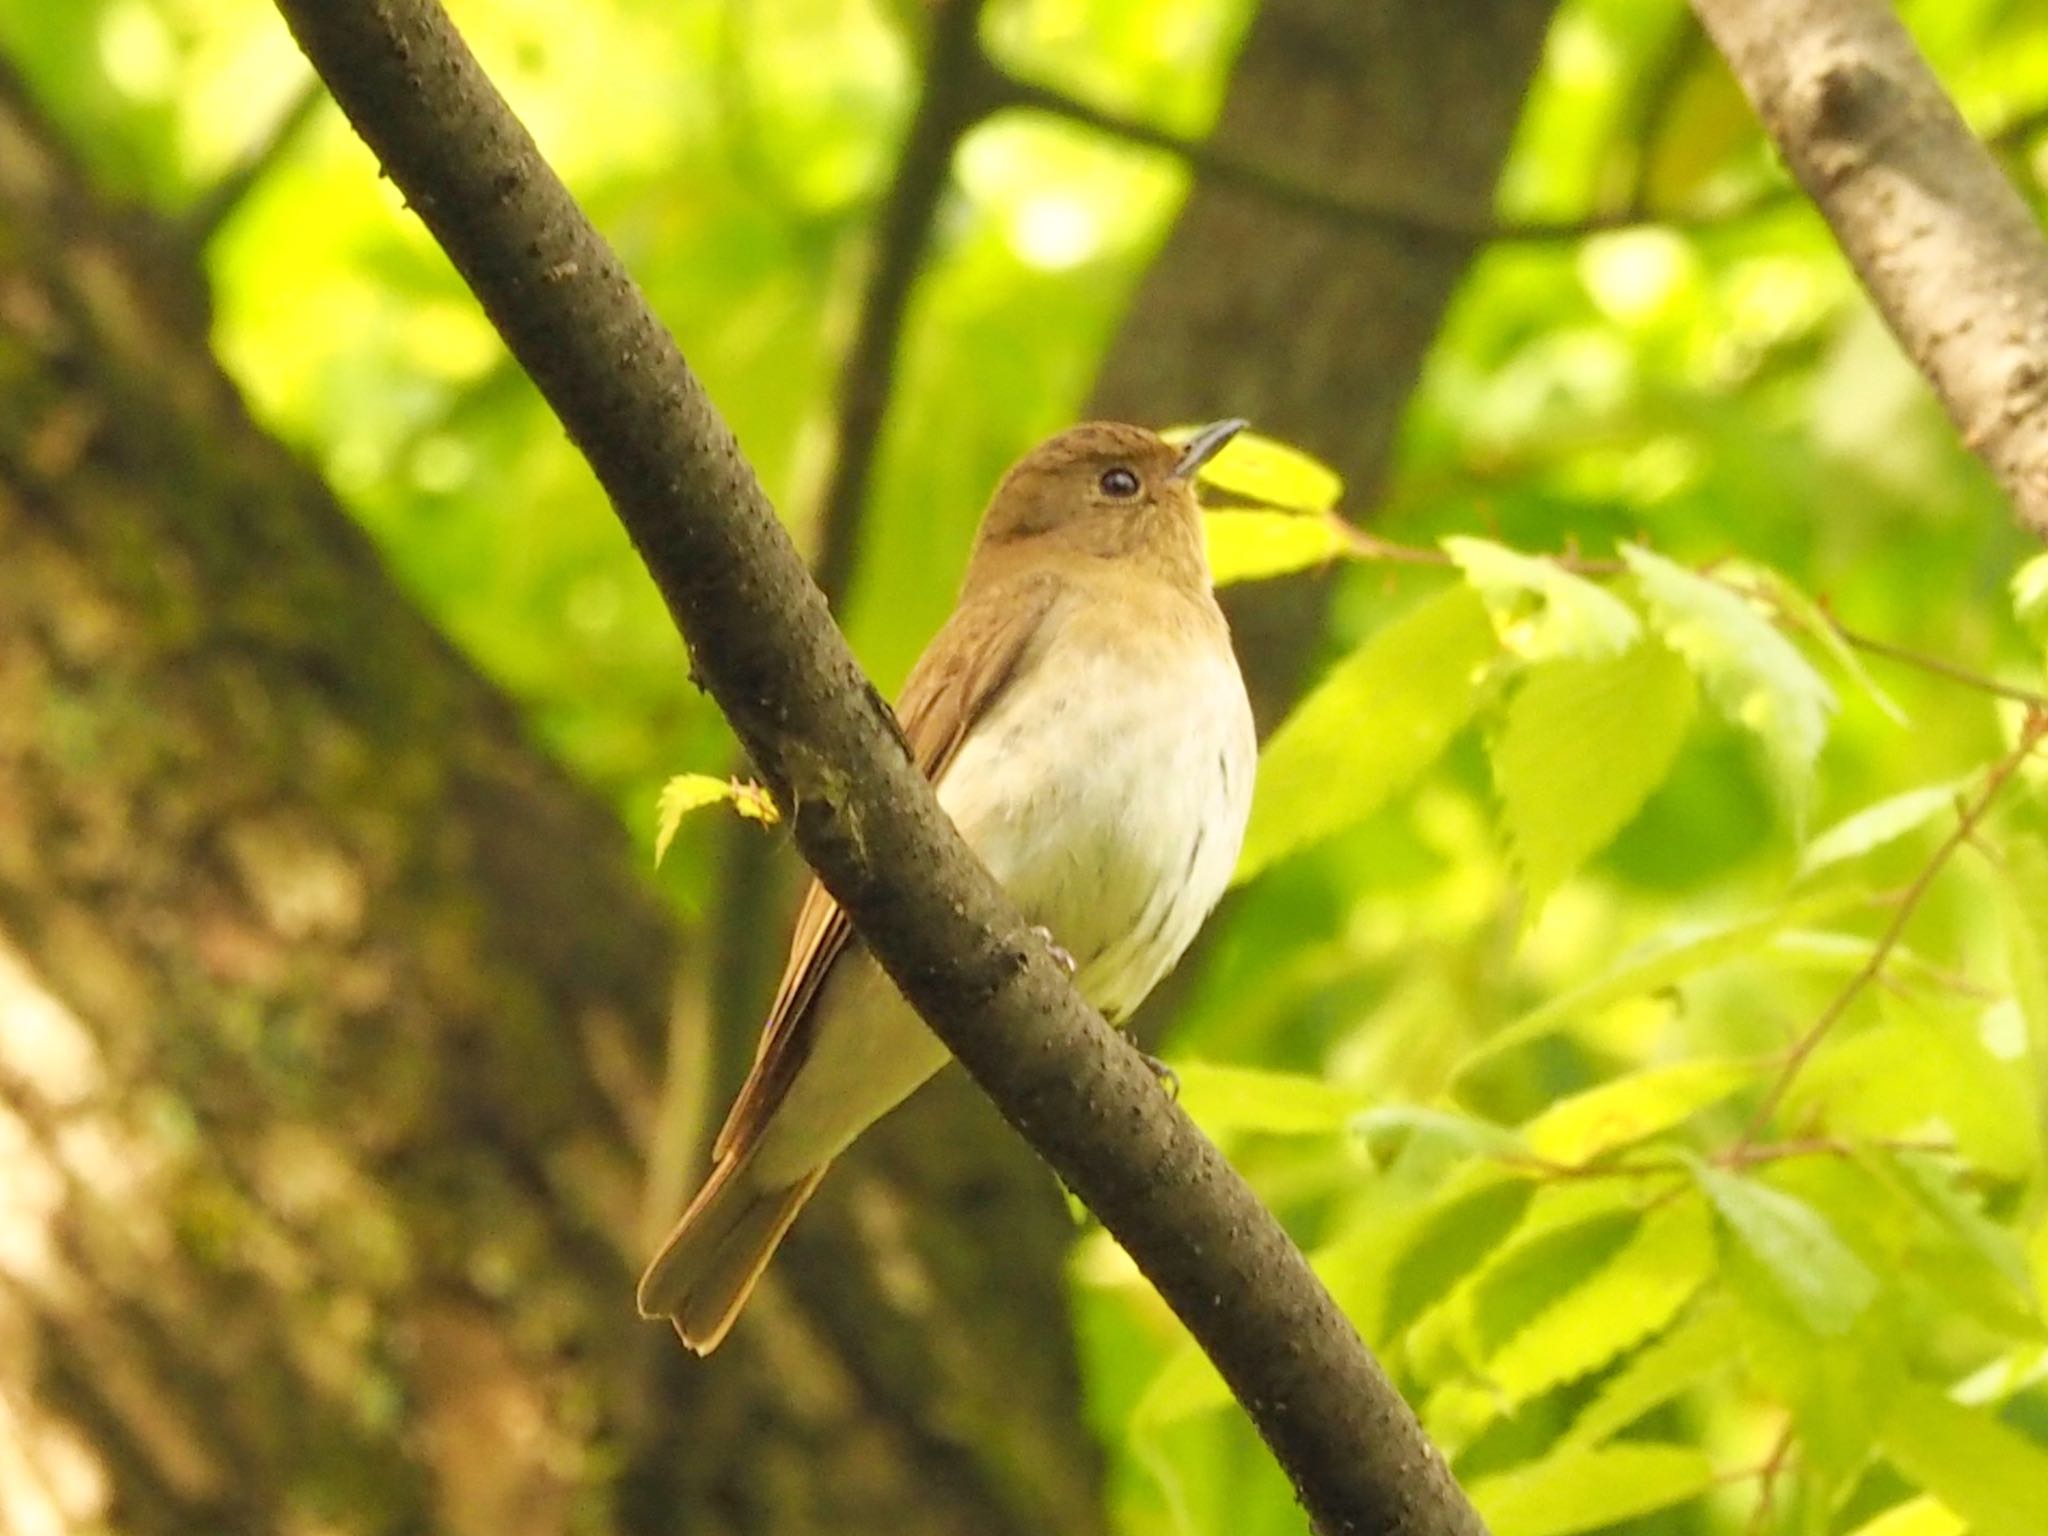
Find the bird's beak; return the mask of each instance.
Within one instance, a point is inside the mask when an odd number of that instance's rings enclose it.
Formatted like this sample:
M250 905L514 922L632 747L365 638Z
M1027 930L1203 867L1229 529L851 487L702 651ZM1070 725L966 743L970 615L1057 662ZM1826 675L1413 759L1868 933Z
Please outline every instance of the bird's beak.
M1200 428L1186 445L1181 456L1171 473L1171 477L1178 480L1189 480L1247 425L1247 421L1241 418L1229 418Z

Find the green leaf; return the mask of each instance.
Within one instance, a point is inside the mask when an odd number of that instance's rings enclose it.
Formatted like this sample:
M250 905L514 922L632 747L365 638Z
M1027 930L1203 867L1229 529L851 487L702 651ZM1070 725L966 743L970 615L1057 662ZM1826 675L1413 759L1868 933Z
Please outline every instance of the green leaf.
M1612 971L1556 996L1508 1023L1474 1048L1456 1068L1453 1080L1460 1083L1502 1056L1627 999L1667 988L1689 975L1756 954L1779 931L1828 918L1867 902L1867 892L1839 887L1802 897L1774 910L1704 930L1675 932L1625 958Z
M2033 836L2015 837L2006 846L2002 872L2003 915L2008 959L2014 993L2025 1023L2034 1099L2036 1133L2044 1160L2048 1158L2048 846Z
M1230 1391L1206 1353L1190 1342L1173 1351L1146 1385L1131 1412L1133 1428L1155 1428L1195 1414L1228 1405L1232 1400Z
M1703 1452L1688 1446L1633 1442L1548 1456L1531 1464L1473 1482L1469 1495L1495 1536L1564 1536L1597 1529L1700 1496L1714 1486L1713 1466Z
M1640 547L1626 544L1621 552L1638 579L1653 621L1669 644L1692 664L1718 708L1732 721L1759 739L1778 787L1796 822L1802 818L1813 772L1836 702L1833 692L1797 649L1741 595Z
M1941 1502L1929 1496L1923 1495L1892 1506L1856 1528L1849 1536L1967 1536L1968 1526Z
M1211 577L1216 586L1280 576L1325 564L1345 551L1344 533L1332 516L1314 516L1287 512L1222 510L1206 512L1202 521Z
M1727 1097L1755 1075L1760 1064L1753 1059L1722 1056L1653 1067L1605 1082L1554 1103L1520 1128L1523 1141L1533 1155L1573 1167L1666 1130Z
M1386 626L1335 668L1278 729L1262 755L1252 815L1236 877L1242 883L1277 860L1362 821L1422 773L1473 715L1479 697L1478 676L1498 648L1478 598L1461 585L1436 594Z
M1895 841L1956 807L1957 799L1969 787L1970 779L1960 779L1907 791L1862 809L1814 837L1802 853L1798 872L1804 876Z
M2048 1494L2048 1448L1980 1411L1964 1407L1924 1383L1907 1383L1896 1393L1879 1435L1885 1455L1902 1474L1935 1496L1966 1522L1973 1536L2040 1536Z
M1529 662L1566 657L1592 659L1616 656L1634 646L1642 633L1641 621L1626 604L1597 585L1566 570L1553 560L1529 556L1484 539L1455 536L1442 539L1442 545L1486 604L1488 615L1503 646Z
M2022 564L2013 577L2010 584L2014 612L2023 630L2039 644L2048 636L2048 554L2037 554Z
M1480 1185L1423 1214L1393 1239L1398 1248L1390 1266L1376 1337L1382 1340L1394 1339L1426 1311L1446 1298L1456 1283L1479 1266L1518 1224L1535 1191L1529 1182L1504 1175L1496 1181Z
M1516 1134L1492 1122L1456 1111L1420 1106L1396 1104L1375 1106L1351 1117L1350 1128L1375 1166L1386 1167L1402 1150L1418 1142L1428 1141L1450 1150L1453 1160L1480 1154L1502 1157L1526 1156L1527 1149Z
M1652 641L1611 657L1555 660L1534 669L1509 700L1502 725L1489 745L1506 838L1530 895L1531 913L1585 861L1626 825L1668 773L1693 716L1696 690L1689 670L1671 650Z
M1906 713L1872 675L1860 655L1816 602L1794 583L1774 569L1742 561L1732 561L1718 567L1716 573L1719 580L1748 586L1820 646L1890 720L1901 725L1909 724Z
M659 791L655 859L659 866L687 813L718 803L729 803L738 814L769 827L780 821L779 810L764 788L749 782L692 773L671 777Z
M1485 1362L1485 1375L1508 1409L1601 1367L1669 1323L1715 1271L1713 1229L1703 1202L1686 1198L1660 1205L1635 1225L1632 1236L1612 1257L1493 1353Z
M1293 512L1326 512L1334 509L1342 497L1342 478L1331 468L1300 449L1250 431L1241 431L1199 471L1198 482L1232 495ZM1185 442L1198 428L1181 426L1163 434L1169 442Z
M1702 1304L1659 1339L1644 1348L1607 1380L1575 1421L1560 1444L1581 1450L1602 1442L1728 1364L1738 1341L1732 1311L1727 1305Z
M1179 1081L1181 1107L1210 1132L1233 1130L1283 1134L1323 1134L1344 1129L1359 1109L1360 1096L1309 1074L1198 1062L1174 1062L1174 1071Z
M1796 1197L1766 1185L1699 1165L1695 1170L1702 1187L1733 1236L1757 1263L1781 1298L1813 1333L1840 1336L1878 1296L1878 1279L1817 1210Z

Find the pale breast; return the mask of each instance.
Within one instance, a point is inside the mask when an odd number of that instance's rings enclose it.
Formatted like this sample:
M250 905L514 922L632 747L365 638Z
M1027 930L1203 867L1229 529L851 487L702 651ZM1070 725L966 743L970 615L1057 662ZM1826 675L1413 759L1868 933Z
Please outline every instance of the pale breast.
M1045 925L1074 958L1083 994L1112 1019L1127 1016L1179 958L1229 882L1249 811L1256 753L1249 706L1219 618L1212 610L1164 614L1083 599L1050 630L1044 648L980 723L938 785L938 796L967 838L1033 921Z

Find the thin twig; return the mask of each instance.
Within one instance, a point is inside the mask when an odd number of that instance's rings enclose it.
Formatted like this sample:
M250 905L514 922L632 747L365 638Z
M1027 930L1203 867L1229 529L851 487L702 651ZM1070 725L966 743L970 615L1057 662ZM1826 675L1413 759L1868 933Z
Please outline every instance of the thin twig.
M2017 744L1991 768L1978 795L1964 807L1955 826L1911 882L1865 963L1824 1008L1817 1020L1785 1053L1778 1073L1736 1145L1738 1151L1752 1143L1775 1114L1799 1071L1865 988L1875 980L1929 887L1959 847L1968 841L2004 787L2048 731L2048 711L2032 709L2023 724Z
M1965 685L1993 696L2019 703L2036 710L2048 709L2048 695L1997 679L1936 656L1914 651L1892 642L1851 630L1830 615L1824 615L1842 640L1853 648L1931 673Z
M866 494L893 385L908 303L960 139L991 110L976 32L984 0L947 0L934 8L921 95L910 124L884 208L854 339L842 363L832 457L817 517L818 535L812 575L836 612L841 606L855 566Z
M265 134L240 160L201 194L182 218L182 231L192 250L202 250L250 195L287 155L328 97L317 75L310 75Z

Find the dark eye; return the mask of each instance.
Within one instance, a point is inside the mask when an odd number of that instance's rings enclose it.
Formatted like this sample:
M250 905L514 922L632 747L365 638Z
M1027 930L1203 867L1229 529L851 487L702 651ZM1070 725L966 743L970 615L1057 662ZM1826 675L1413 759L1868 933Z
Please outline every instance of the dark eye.
M1135 497L1140 489L1140 480L1136 473L1128 468L1120 466L1107 469L1098 480L1101 491L1110 498L1121 500Z

